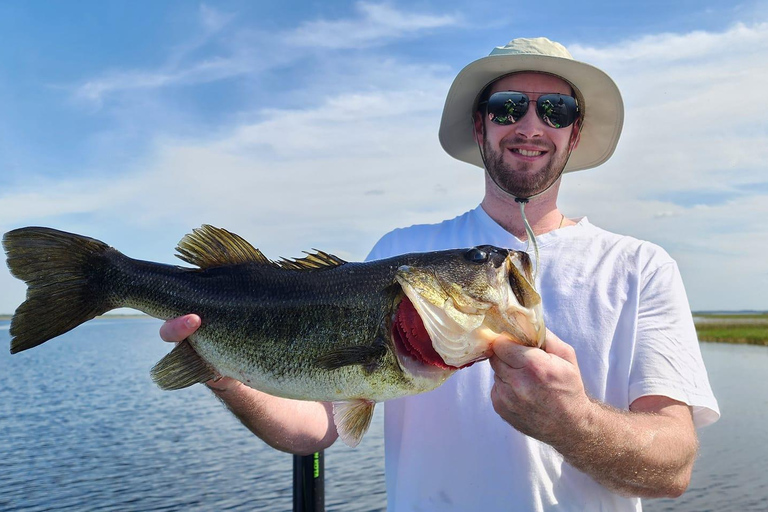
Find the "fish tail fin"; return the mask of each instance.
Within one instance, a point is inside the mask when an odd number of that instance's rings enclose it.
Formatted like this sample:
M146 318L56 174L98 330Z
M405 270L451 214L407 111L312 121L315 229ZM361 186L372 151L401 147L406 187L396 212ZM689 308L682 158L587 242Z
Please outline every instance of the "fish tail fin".
M105 283L107 271L110 265L105 253L113 249L98 240L48 228L36 227L15 229L5 234L2 241L7 257L7 263L12 275L27 283L26 300L17 309L11 321L11 353L17 353L39 345L74 328L98 315L119 306L109 304Z

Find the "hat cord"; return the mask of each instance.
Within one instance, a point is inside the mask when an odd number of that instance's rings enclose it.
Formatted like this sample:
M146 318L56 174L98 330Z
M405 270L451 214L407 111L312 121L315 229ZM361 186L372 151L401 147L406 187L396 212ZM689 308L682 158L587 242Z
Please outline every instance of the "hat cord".
M505 194L514 199L514 201L520 205L520 210L526 234L528 238L525 251L528 252L532 241L534 250L535 264L533 276L534 284L537 279L540 261L538 243L535 235L528 221L525 211L525 206L530 199L538 197L548 191L558 180L561 177L573 151L573 143L571 143L566 160L560 172L554 180L542 191L533 195L525 197L517 197L501 186L491 174L487 173L498 188ZM488 166L482 146L478 140L476 127L473 119L472 125L475 138L486 173ZM580 134L583 123L579 123L578 128Z

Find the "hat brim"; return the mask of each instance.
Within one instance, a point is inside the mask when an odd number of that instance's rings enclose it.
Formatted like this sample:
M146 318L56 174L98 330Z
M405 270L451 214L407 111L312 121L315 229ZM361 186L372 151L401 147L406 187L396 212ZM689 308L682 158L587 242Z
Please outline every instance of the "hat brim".
M622 130L624 114L623 102L617 86L607 74L594 66L570 59L544 55L518 55L491 55L470 63L458 74L447 95L439 132L440 143L448 154L460 160L484 168L483 162L474 136L473 123L473 111L479 94L491 83L502 76L521 71L531 71L549 73L563 78L577 89L584 109L580 141L570 157L563 172L568 172L592 168L605 162L614 152Z

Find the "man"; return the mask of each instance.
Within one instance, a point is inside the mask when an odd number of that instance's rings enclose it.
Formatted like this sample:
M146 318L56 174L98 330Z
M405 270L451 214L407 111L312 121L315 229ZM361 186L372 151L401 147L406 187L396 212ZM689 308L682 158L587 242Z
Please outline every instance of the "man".
M479 207L444 223L394 230L377 243L369 258L376 259L402 253L489 244L523 251L529 242L538 248L537 280L548 328L545 350L520 346L503 336L494 341L492 359L460 371L434 392L387 402L385 412L387 494L389 511L434 510L641 510L640 497L678 496L687 488L697 449L696 427L714 422L720 415L704 369L685 292L675 262L658 246L601 230L584 218L571 220L557 209L561 173L595 167L609 158L616 147L623 123L623 104L617 87L603 71L574 60L562 45L541 38L515 40L461 70L448 93L440 129L440 141L450 155L485 169L485 195ZM329 446L337 438L328 404L297 402L268 396L227 378L209 385L256 434L276 448L304 454ZM160 334L167 340L180 340L199 326L199 318L190 316L165 323Z

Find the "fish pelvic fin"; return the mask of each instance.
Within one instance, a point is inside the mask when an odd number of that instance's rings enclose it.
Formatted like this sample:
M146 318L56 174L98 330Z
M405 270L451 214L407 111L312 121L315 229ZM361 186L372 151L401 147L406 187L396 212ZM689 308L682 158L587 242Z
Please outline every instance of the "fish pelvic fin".
M198 383L204 383L219 376L196 352L189 341L185 339L155 365L150 372L154 382L163 390L173 390L182 389Z
M333 403L333 408L334 422L339 436L345 444L353 448L359 444L370 425L375 405L374 401L363 399L350 400L352 401L336 402Z
M11 321L10 333L12 337L10 351L16 353L32 348L69 331L81 324L120 305L110 302L106 276L111 265L107 253L116 251L103 242L87 237L44 227L25 227L4 234L2 243L7 256L7 264L13 276L24 281L27 285L26 299L17 309Z

